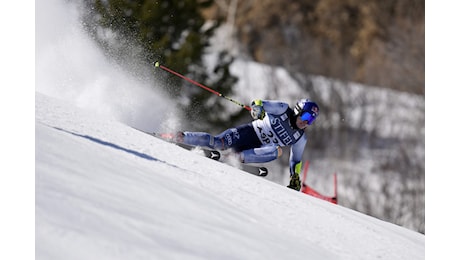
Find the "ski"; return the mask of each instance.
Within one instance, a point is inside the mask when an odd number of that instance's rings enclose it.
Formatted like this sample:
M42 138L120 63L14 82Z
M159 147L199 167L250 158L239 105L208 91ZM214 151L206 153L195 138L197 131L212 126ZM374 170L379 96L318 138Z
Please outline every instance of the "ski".
M197 149L203 152L206 157L214 160L219 161L221 157L221 153L219 151L215 150L213 150L201 147L193 146L181 143L174 142L170 142L190 151Z
M261 167L257 166L247 165L243 164L242 166L242 170L246 172L250 173L257 176L264 177L268 175L268 169L265 167Z

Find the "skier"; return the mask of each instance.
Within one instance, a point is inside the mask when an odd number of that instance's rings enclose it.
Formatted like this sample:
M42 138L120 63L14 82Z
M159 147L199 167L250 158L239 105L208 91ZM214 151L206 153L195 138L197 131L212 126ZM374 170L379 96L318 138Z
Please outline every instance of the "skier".
M204 132L180 132L176 138L176 141L195 146L208 147L212 149L225 150L230 148L239 155L242 163L264 163L275 160L281 156L282 152L281 147L290 146L290 182L287 187L300 191L301 185L299 176L302 168L302 157L307 141L307 137L305 133L305 129L314 122L319 114L319 108L316 103L307 99L300 99L292 110L287 103L279 101L263 100L258 99L251 102L251 115L255 121L232 128L230 128L215 136Z

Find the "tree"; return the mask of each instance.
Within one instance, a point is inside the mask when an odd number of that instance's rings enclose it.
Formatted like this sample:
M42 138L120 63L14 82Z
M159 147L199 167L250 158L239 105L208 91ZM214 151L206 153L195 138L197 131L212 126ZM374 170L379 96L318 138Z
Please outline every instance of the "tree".
M229 67L233 59L228 53L220 53L216 68L209 70L204 69L202 58L214 30L219 26L220 22L208 25L200 12L213 4L213 0L170 0L166 1L144 0L135 1L125 0L86 0L87 6L91 12L85 20L87 21L86 27L99 44L109 53L121 62L127 61L122 57L133 56L133 51L141 48L135 55L146 63L151 64L158 60L172 69L209 86L226 95L230 94L233 86L237 79L229 73ZM199 114L200 126L205 122L209 123L207 127L227 121L215 116L205 116L212 113L204 113L212 109L222 109L222 101L206 102L213 96L188 86L190 84L172 75L156 70L157 76L164 81L162 85L171 96L183 101L178 103L178 107L182 108L187 117L196 119ZM105 33L100 33L102 29ZM108 33L111 37L106 37Z

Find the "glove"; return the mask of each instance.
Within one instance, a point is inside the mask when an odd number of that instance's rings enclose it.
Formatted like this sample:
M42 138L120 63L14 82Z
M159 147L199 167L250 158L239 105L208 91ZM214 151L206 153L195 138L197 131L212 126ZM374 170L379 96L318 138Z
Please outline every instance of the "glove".
M262 100L258 99L259 100L253 100L251 103L251 115L253 119L258 119L262 120L265 116L265 112L263 108Z
M301 189L301 185L300 176L299 177L302 167L302 162L298 162L300 163L295 164L293 169L294 171L291 175L289 184L287 187L298 191Z
M301 182L298 173L294 173L290 178L290 182L288 186L286 187L299 191L301 187Z

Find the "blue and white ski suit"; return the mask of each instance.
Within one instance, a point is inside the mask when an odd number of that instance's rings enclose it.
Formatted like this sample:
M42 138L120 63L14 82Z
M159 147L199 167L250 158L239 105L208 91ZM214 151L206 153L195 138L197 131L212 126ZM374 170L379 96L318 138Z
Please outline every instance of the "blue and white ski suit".
M296 168L302 160L303 153L307 142L307 137L303 129L296 128L296 118L293 111L288 104L280 101L276 101L262 100L262 106L266 114L263 120L255 120L250 123L228 129L218 135L214 136L204 132L184 132L184 143L196 146L201 146L208 147L212 149L219 149L223 150L231 148L236 152L240 153L242 162L245 163L265 163L277 159L280 155L277 147L290 146L290 171L291 175L295 173Z

